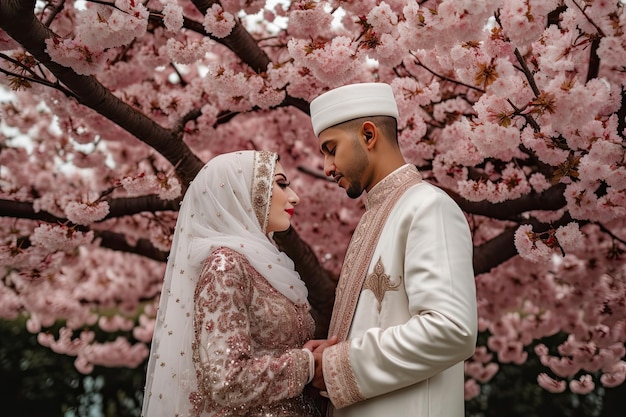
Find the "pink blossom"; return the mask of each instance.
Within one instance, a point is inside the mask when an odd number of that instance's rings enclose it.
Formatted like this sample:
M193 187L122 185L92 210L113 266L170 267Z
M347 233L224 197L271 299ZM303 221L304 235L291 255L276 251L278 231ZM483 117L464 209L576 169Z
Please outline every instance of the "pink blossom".
M578 394L584 395L589 393L593 391L595 387L595 385L591 376L587 374L582 376L577 380L571 380L569 384L570 389L573 393Z
M530 1L516 0L504 2L501 11L502 15L501 18L503 27L507 36L511 39L513 44L520 48L526 46L539 39L546 25L546 17L548 12L554 10L558 2L555 0L548 1L534 0Z
M130 2L126 0L116 0L116 8L98 4L91 4L84 10L80 12L81 16L76 27L76 38L87 47L96 50L103 50L127 44L146 32L149 14L142 2Z
M473 379L467 379L464 384L464 397L465 401L468 401L472 399L477 397L480 393L481 392L480 385Z
M391 9L390 5L384 2L382 2L371 9L366 17L367 23L371 25L374 31L380 33L387 33L391 34L395 31L395 27L398 23L398 15Z
M598 57L602 60L603 64L616 68L620 68L626 66L626 59L624 56L624 49L623 40L615 36L606 36L601 39L597 51Z
M535 192L540 193L550 188L552 184L548 180L542 173L533 173L528 180L529 183L532 187Z
M100 343L96 343L85 345L77 355L77 360L82 360L86 364L90 364L111 367L116 367L124 364L132 368L138 366L147 358L149 351L145 344L141 343L131 344L124 337L118 337L112 342Z
M594 215L595 208L597 207L597 197L593 190L580 183L572 183L567 185L564 195L566 199L569 211L573 219L586 219Z
M580 231L579 224L575 222L570 222L565 226L561 226L557 228L555 235L561 247L565 252L574 251L580 249L584 246L584 234Z
M158 195L160 199L167 200L173 200L182 196L182 189L180 181L174 176L170 176L164 178L159 181Z
M60 40L54 37L46 39L46 51L50 56L52 60L61 65L67 67L71 67L77 74L86 75L90 75L100 72L106 64L111 54L103 49L92 49L83 44L79 41L70 39Z
M166 27L169 31L175 32L179 31L182 27L183 23L183 12L182 7L173 2L166 2L162 11L163 15L163 20Z
M603 374L600 378L602 385L609 388L613 388L618 386L622 384L626 379L626 362L621 361L609 368L604 370Z
M517 250L521 257L532 262L541 262L549 260L552 252L542 241L535 238L530 225L521 225L515 232L514 242Z
M165 55L170 57L174 62L182 64L191 64L203 58L208 51L210 46L209 41L203 38L199 40L188 39L182 42L174 38L169 38L166 43L162 48L162 53Z
M408 121L410 127L403 129L398 138L398 141L403 154L407 160L417 165L424 165L428 161L433 159L436 150L433 144L423 140L424 135L427 130L427 126L422 118L416 117Z
M0 317L9 320L13 320L17 318L21 313L19 312L23 311L23 306L21 301L21 297L13 290L9 288L2 282L0 282Z
M101 220L109 214L109 204L107 201L93 202L87 202L87 203L75 201L71 201L66 205L65 210L68 220L76 224L83 225L88 225L94 222Z
M154 318L150 319L145 314L139 315L139 325L133 329L133 337L138 340L142 342L149 343L152 339L154 330L155 322Z
M477 346L475 351L472 357L473 360L483 363L486 363L492 360L493 356L487 349L485 346Z
M125 177L120 180L120 183L129 196L136 196L149 194L154 192L156 180L156 176L152 175L146 175L142 173L132 177Z
M93 371L94 367L94 364L89 362L84 356L77 356L74 362L74 365L76 369L80 372L85 375L89 374Z
M40 246L50 251L68 251L72 250L78 246L90 243L93 239L93 230L85 233L64 225L58 225L42 224L35 228L31 237L31 242L35 245Z
M187 95L177 91L172 91L174 92L162 93L157 95L158 102L160 111L169 116L172 123L176 123L182 116L186 114L194 107L194 103L191 98Z
M457 155L452 152L448 152L437 155L433 161L433 172L439 184L443 186L455 189L463 183L467 177L468 169L461 164L457 162ZM471 195L474 187L470 185L467 192L463 193L463 196L473 201L478 201L483 197L477 197L473 198Z
M355 49L350 38L343 36L336 36L331 41L321 44L313 43L302 40L297 40L293 39L288 42L288 51L298 65L309 68L315 77L331 86L338 86L347 82L355 78L355 72L362 58L355 54Z
M556 166L563 162L567 159L568 153L567 151L558 147L551 136L545 133L540 132L538 133L530 128L523 129L520 137L523 144L534 151L540 160L549 164Z
M107 332L114 332L122 330L126 331L131 330L134 326L134 322L127 318L122 317L118 315L115 315L110 317L100 317L98 321L98 326L103 330Z
M550 368L557 376L564 377L571 377L581 370L580 366L576 363L569 357L560 357L549 356L545 357L541 357L541 363Z
M253 15L262 10L265 5L265 0L222 0L220 2L226 11L234 15L238 14L240 12L244 12L247 14Z
M626 348L623 344L619 343L615 343L613 344L606 349L612 352L614 360L615 359L619 359L626 355Z
M32 315L26 322L26 327L27 331L33 334L40 332L42 326L40 320L38 320L37 315Z
M536 354L541 357L543 356L547 356L549 352L547 346L543 345L545 344L539 343L541 344L537 344L534 349Z
M380 40L376 46L368 49L367 53L370 58L375 60L382 65L393 67L401 63L403 58L400 52L401 50L401 46L396 36L386 33L380 34Z
M465 374L482 383L487 382L492 379L494 375L498 372L499 366L495 363L489 363L485 365L478 362L465 362Z
M172 239L172 235L169 229L165 230L161 227L153 227L150 229L149 238L150 242L158 249L164 251L168 251L171 249Z
M558 381L550 377L545 373L540 373L537 378L538 384L543 388L552 393L560 393L565 391L566 387L566 381Z
M391 83L401 115L405 118L414 112L416 105L420 106L424 106L434 101L440 100L440 85L436 80L427 85L422 85L415 78L407 77L398 77ZM446 102L449 106L452 103ZM440 107L441 111L444 109Z
M282 103L286 96L285 91L265 86L258 91L251 93L250 97L251 103L252 103L262 109L269 109L273 107L277 106Z
M520 134L519 130L512 128L508 128L498 125L490 123L485 123L479 125L475 128L471 137L472 141L476 147L485 157L492 156L500 159L504 161L509 161L518 154L518 148L520 144Z
M526 361L528 354L524 351L524 347L522 343L517 341L507 341L501 349L497 351L498 356L498 360L503 363L511 362L520 365Z
M324 10L324 2L297 1L292 3L291 7L292 11L289 15L289 19L287 29L290 34L293 38L314 38L319 35L325 35L331 29L331 25L333 18L331 14Z
M215 3L207 10L203 24L205 29L214 36L218 38L224 38L230 34L235 25L235 21L234 17L231 13L224 11L219 3Z
M410 50L429 49L436 45L440 45L445 48L459 40L477 40L484 36L483 28L487 18L492 15L494 11L500 4L495 1L485 1L471 4L461 1L444 0L439 4L438 8L431 11L427 8L421 9L417 3L411 3L403 8L403 13L406 21L398 24L404 46Z

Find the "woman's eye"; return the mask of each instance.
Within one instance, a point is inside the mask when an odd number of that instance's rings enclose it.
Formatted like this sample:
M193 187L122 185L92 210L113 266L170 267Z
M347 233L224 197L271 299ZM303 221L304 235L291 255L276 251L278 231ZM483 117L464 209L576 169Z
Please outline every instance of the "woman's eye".
M284 189L290 186L290 183L286 182L278 182L277 184L280 188Z

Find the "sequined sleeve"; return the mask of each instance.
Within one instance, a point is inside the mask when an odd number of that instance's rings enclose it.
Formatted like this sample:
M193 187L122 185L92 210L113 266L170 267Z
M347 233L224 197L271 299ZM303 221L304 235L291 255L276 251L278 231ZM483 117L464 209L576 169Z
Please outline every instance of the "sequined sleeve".
M248 409L256 408L299 395L306 384L309 376L309 356L299 348L266 350L255 349L251 326L250 306L253 301L254 286L251 280L251 266L245 262L245 258L235 252L218 250L207 259L195 291L194 339L193 352L200 397L205 409L222 409L226 414L243 415Z

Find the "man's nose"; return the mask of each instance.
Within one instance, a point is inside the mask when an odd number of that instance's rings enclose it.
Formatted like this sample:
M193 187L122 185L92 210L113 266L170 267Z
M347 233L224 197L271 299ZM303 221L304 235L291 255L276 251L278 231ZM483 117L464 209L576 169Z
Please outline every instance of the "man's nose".
M330 159L325 159L324 164L324 169L325 175L329 177L334 176L336 168L333 161L329 160Z

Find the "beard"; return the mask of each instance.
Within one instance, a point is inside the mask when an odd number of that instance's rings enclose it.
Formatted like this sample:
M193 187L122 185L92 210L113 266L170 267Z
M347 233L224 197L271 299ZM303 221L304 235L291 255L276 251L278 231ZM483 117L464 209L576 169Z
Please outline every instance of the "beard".
M366 151L363 149L358 140L355 140L353 144L353 157L350 166L346 169L344 177L347 179L349 184L346 190L348 197L355 199L359 197L363 192L364 188L361 180L363 175L367 170L369 163L368 157Z

